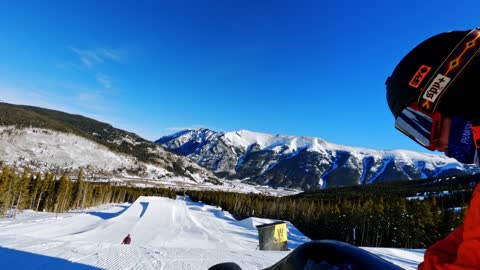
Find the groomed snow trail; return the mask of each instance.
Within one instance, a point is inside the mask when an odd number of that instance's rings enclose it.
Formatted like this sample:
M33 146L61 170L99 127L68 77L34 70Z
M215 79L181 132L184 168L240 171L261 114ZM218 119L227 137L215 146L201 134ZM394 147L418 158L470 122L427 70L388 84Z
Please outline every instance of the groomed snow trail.
M176 200L158 197L140 197L132 205L124 204L107 205L91 210L61 214L32 212L28 210L18 215L16 219L0 219L0 269L173 269L177 270L188 269L206 269L215 264L228 261L236 262L244 269L262 269L272 265L288 254L288 252L258 250L258 233L255 225L274 222L268 219L250 218L238 222L228 213L216 207L193 202L181 197ZM386 248L381 256L408 269L414 269L419 259L415 257L409 260L397 260L395 256L423 255L421 251L417 253L406 251L398 255ZM291 224L287 222L289 246L292 249L309 240ZM121 241L129 233L132 238L132 245L120 245Z
M158 197L140 197L132 205L110 205L110 208L78 213L55 214L26 211L15 220L4 219L0 221L0 269L43 269L48 268L89 269L207 269L213 265L227 260L236 262L246 269L260 269L271 265L285 256L289 252L262 252L257 250L258 238L256 229L239 223L229 214L215 207L180 199L176 200ZM123 238L130 233L132 238L132 245L120 245ZM309 239L303 236L303 242Z

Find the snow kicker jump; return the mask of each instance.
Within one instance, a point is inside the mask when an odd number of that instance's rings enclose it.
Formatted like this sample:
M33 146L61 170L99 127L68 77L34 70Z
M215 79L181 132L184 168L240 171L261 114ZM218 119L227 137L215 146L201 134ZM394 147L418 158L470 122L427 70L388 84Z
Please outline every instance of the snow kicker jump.
M214 210L209 210L199 207L188 208L184 200L174 200L158 197L140 197L120 215L102 221L90 230L65 237L61 240L78 241L96 241L106 243L120 243L125 236L130 233L132 244L145 245L160 247L186 247L185 239L189 239L189 247L198 247L214 249L245 249L249 247L255 249L257 242L253 240L245 241L245 237L238 237L234 234L231 238L225 238L225 231L235 231L235 225L225 221L228 217L220 219L210 219L203 216L210 214ZM192 210L198 213L192 214Z

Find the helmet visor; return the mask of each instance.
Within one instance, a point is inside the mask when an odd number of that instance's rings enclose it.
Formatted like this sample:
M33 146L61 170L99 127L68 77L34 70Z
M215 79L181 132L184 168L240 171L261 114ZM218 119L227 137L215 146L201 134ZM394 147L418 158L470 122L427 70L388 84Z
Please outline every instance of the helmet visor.
M430 150L435 150L435 139L439 137L440 131L441 115L437 112L431 113L427 113L423 111L414 104L412 104L401 111L395 122L395 128L403 133L424 147Z

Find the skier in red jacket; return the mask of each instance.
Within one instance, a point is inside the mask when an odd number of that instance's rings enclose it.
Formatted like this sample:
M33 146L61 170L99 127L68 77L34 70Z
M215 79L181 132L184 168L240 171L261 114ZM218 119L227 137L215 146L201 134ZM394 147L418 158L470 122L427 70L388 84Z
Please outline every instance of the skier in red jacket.
M131 242L131 238L129 233L123 240L121 244L129 245Z
M480 94L479 84L477 79L480 73L480 30L475 29L466 31L455 31L438 34L422 42L411 51L402 59L386 82L388 105L395 118L395 127L400 131L424 147L432 151L437 150L443 152L448 156L468 164L474 163L479 164L478 156L480 145L480 109L478 101ZM469 270L480 269L480 183L474 190L470 204L465 216L464 223L443 239L438 241L426 250L423 261L418 268L422 270Z

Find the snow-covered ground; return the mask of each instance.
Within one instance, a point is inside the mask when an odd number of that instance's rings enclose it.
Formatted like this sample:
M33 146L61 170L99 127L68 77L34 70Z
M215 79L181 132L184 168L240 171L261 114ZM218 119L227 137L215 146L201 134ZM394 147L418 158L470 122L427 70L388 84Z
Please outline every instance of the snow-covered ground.
M270 187L246 184L239 180L222 180L223 185L216 185L203 180L207 178L203 173L191 174L192 179L182 176L175 176L160 165L141 162L131 156L113 151L95 142L76 135L38 128L19 128L12 126L0 126L0 160L3 164L23 168L26 164L35 171L43 172L48 171L72 171L74 178L78 174L74 171L84 168L84 178L88 180L101 181L143 187L158 187L178 189L201 190L213 190L244 193L259 193L277 196L294 195L302 190L282 189L274 189ZM141 176L126 171L143 171ZM163 151L159 145L150 151ZM199 166L191 162L190 166ZM128 138L123 139L127 141L132 141Z
M244 269L262 269L272 265L287 255L290 251L258 251L258 235L256 225L274 222L272 220L253 218L237 221L228 213L216 207L193 202L181 197L176 200L157 197L141 197L132 204L111 204L83 211L60 214L35 212L28 210L18 215L16 219L0 219L0 269L177 269L206 269L218 263L229 261L237 263ZM422 261L424 250L415 250L384 248L364 248L406 269L416 269L417 264ZM310 240L287 221L289 249L293 249ZM132 245L119 244L128 233L132 236Z
M83 167L90 166L107 171L112 171L119 168L129 168L134 166L136 159L127 155L116 153L104 146L76 135L54 131L46 129L32 128L17 128L13 126L0 126L0 155L3 161L9 163L14 163L20 161L28 162L33 161L43 161L50 165L54 165L63 168L77 169ZM49 167L40 168L44 170L49 169ZM165 170L158 173L166 174Z

